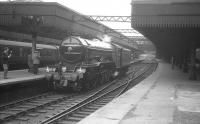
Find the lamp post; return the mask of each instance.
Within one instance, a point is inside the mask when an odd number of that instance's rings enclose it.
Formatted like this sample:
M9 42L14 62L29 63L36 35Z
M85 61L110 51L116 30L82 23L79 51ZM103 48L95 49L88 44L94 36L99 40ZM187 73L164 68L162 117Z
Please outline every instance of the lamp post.
M43 23L43 16L34 16L31 15L27 16L22 16L22 24L28 27L30 30L32 37L32 52L33 54L36 49L36 43L37 35L39 28Z
M43 23L43 16L36 16L28 15L26 16L22 16L21 21L22 25L26 26L30 32L32 36L32 56L34 56L36 49L36 44L38 31L40 28L40 27Z

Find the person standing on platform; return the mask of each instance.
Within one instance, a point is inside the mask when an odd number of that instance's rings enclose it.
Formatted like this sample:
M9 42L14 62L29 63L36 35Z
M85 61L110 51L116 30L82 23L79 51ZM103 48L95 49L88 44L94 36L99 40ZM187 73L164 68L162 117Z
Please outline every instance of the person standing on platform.
M32 57L33 63L33 72L34 74L38 74L38 69L40 62L40 56L38 51L35 51Z
M28 58L28 64L29 70L27 71L32 73L33 71L33 63L31 51L29 51Z
M12 51L8 49L10 48L6 47L5 47L3 52L2 55L2 60L4 72L4 79L8 79L7 75L8 73L8 60L11 56L12 55Z

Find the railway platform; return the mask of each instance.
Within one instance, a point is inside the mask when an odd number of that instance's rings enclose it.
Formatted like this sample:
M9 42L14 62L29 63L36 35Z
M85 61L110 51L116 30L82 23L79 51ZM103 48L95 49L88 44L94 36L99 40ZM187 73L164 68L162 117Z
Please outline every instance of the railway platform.
M28 81L32 81L41 79L45 78L45 68L40 68L38 74L36 75L32 73L29 73L27 69L20 70L16 70L10 71L8 73L8 79L3 79L3 71L0 72L0 86L2 86L14 84L20 83Z
M131 89L122 95L98 110L81 121L77 124L199 124L200 120L200 81L192 81L188 80L188 74L183 73L182 71L177 68L172 71L170 64L161 61L158 66L157 70L153 74Z

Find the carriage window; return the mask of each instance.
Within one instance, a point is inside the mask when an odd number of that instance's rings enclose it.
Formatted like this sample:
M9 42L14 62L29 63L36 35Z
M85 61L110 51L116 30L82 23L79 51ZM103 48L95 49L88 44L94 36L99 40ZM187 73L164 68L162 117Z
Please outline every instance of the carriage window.
M40 55L43 56L50 56L51 55L51 51L47 49L44 49L40 50Z
M51 50L47 50L47 56L51 56L52 52Z
M40 50L40 55L42 56L46 56L46 50Z
M19 48L13 48L15 47L9 49L12 50L12 55L16 56L20 56L21 52Z
M30 49L29 51L29 48L24 48L26 47L22 48L23 50L22 51L22 55L23 57L27 57L29 53Z

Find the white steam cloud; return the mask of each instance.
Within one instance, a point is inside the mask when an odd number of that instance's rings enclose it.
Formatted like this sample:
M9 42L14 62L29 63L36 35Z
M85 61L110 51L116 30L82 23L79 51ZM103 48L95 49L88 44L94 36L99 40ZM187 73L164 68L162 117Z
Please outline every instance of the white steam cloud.
M104 42L111 42L112 37L111 37L107 35L98 35L98 39L99 38Z

